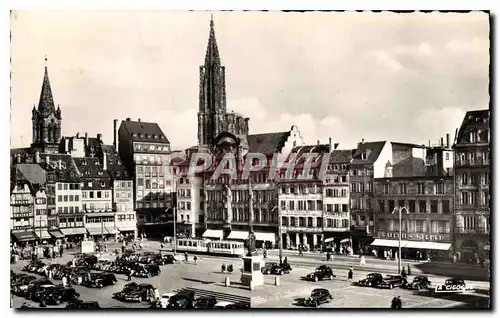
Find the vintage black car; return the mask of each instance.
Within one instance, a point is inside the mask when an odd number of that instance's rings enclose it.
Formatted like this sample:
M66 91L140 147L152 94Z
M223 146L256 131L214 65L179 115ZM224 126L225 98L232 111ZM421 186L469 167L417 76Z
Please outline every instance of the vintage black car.
M46 264L41 261L37 260L27 264L27 265L23 267L22 271L33 273L37 273L39 269L40 269L46 266Z
M57 286L50 284L39 285L38 287L31 290L26 297L26 298L36 302L38 302L42 299L44 294L49 291L54 289L58 287Z
M262 268L261 267L261 272L264 274L271 274L272 271L274 267L279 267L278 263L274 262L266 262Z
M383 278L383 280L378 283L377 287L382 288L387 288L392 289L395 287L405 287L407 283L406 279L404 278L400 275L387 275L387 276Z
M167 306L167 308L181 308L185 309L189 308L193 308L193 304L195 299L195 291L184 290L171 297Z
M98 303L99 302L91 301L83 301L79 299L74 299L76 300L69 301L66 306L66 308L77 309L99 309L100 307Z
M452 279L447 279L444 284L445 285L438 285L435 290L435 292L462 292L466 290L467 289L467 285L463 279L459 278L450 278Z
M318 307L321 304L330 302L333 298L333 297L330 292L326 289L322 288L316 288L318 289L313 289L310 296L306 298L303 298L299 300L299 304L306 306Z
M126 285L121 292L113 294L113 298L123 301L128 302L139 302L148 300L149 296L153 293L154 287L150 284L141 284L131 283Z
M162 255L160 254L155 254L154 258L153 259L156 264L162 265L173 264L175 263L175 259L173 255L169 254Z
M422 289L426 289L430 288L431 284L431 283L426 276L416 276L411 283L408 283L406 287L409 289L419 290Z
M92 287L102 288L106 286L113 285L117 282L116 276L114 274L110 273L100 273L96 274L92 273L91 275L90 273L90 280L85 280L82 284L83 286Z
M48 305L58 305L64 302L76 300L80 295L76 292L74 288L69 288L58 286L56 288L50 289L43 293L40 297L40 301L42 301Z
M135 277L146 278L159 275L161 271L158 265L152 264L139 264L135 269L133 276Z
M30 283L40 278L30 275L28 276L24 276L18 279L17 278L15 283L11 283L11 288L12 292L16 295L22 296L24 291L25 292L26 292Z
M193 303L193 308L202 309L206 309L213 308L217 302L216 298L213 296L201 296L203 297L196 298Z
M38 279L40 280L35 280L31 282L30 283L27 287L25 291L22 296L30 298L29 297L39 291L42 286L45 286L42 288L45 288L49 286L54 286L54 284L50 281L46 279Z
M250 303L248 302L238 302L236 303L231 304L227 306L226 307L226 308L233 309L239 309L246 308L250 308Z
M378 273L369 273L366 278L359 281L358 280L358 285L363 286L373 287L377 287L383 280L383 278L382 274Z
M333 273L332 269L327 266L323 265L319 267L318 266L314 272L310 273L306 276L306 280L315 281L323 280L328 279L332 280L337 276L333 274Z

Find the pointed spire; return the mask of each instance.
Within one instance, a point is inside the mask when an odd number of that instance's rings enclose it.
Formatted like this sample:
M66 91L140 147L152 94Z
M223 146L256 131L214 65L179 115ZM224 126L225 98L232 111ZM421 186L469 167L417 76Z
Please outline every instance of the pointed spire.
M43 82L39 100L38 111L45 117L56 111L55 110L54 103L48 74L47 61L47 56L45 56L45 68Z
M214 65L220 65L221 63L215 35L213 16L211 15L210 25L210 29L208 45L207 47L205 61L205 66Z

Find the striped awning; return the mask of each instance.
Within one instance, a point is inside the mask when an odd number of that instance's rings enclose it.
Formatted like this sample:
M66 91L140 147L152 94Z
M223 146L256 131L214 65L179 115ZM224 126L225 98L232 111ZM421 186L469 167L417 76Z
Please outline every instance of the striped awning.
M38 239L32 231L23 231L21 232L14 232L12 233L17 240L20 241L32 241Z
M37 230L34 232L36 236L40 239L50 239L51 237L51 236L47 230L40 230L42 231Z
M211 230L207 229L203 234L202 237L207 238L213 238L220 239L220 241L223 237L223 231L221 230Z
M119 226L118 229L120 232L131 231L135 231L136 229L136 227L131 225L132 226Z
M99 227L86 227L86 229L89 233L91 235L99 235L104 234L104 235L108 234L108 232L105 227L97 226Z
M274 233L256 232L254 232L256 240L261 241L265 241L274 243L275 241L275 235Z
M82 235L87 234L87 230L83 227L77 227L73 228L63 228L59 230L66 236L71 235Z
M62 231L57 230L53 231L49 231L49 234L55 237L56 238L60 238L64 237L64 234L60 232Z
M249 235L248 231L231 231L227 238L227 239L240 240L246 240L249 236Z
M110 226L106 226L105 229L108 233L109 234L116 234L118 232L115 228Z

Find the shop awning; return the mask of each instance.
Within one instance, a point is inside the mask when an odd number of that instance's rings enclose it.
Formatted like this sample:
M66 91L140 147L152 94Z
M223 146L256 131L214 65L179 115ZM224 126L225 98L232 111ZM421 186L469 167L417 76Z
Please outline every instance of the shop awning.
M261 241L265 241L274 243L275 241L275 234L273 233L255 232L255 236L256 240Z
M345 243L350 242L350 239L349 238L345 238L341 240L340 243Z
M374 246L391 247L398 247L399 245L399 240L395 240L379 239L375 239L370 245ZM402 240L401 243L401 248L406 247L406 245L408 242L409 241Z
M117 230L116 229L109 226L105 227L105 229L108 233L109 234L116 234L117 232Z
M89 233L91 235L99 235L104 234L104 235L108 234L108 232L105 227L100 227L101 226L97 227L86 227L86 229Z
M231 231L227 239L241 240L245 240L248 238L249 234L247 231Z
M326 239L325 238L324 243L326 243L334 241L334 238L332 237Z
M87 230L83 227L77 227L73 228L63 228L59 230L66 236L71 235L82 235L87 234Z
M40 239L51 239L51 237L48 231L44 230L40 231L38 230L34 232L36 236Z
M118 229L120 232L131 231L135 231L136 229L136 227L134 226L119 226Z
M420 241L408 241L408 244L404 247L407 248L421 249L436 250L442 250L444 251L449 250L452 244L450 243L427 242Z
M49 234L55 237L56 238L62 238L64 237L64 233L63 235L59 230L54 230L56 231L49 231Z
M202 237L211 238L222 239L223 237L223 231L221 230L207 230L203 233Z
M29 231L25 231L21 232L14 232L12 233L18 241L30 241L37 240L37 238L34 233L35 232Z

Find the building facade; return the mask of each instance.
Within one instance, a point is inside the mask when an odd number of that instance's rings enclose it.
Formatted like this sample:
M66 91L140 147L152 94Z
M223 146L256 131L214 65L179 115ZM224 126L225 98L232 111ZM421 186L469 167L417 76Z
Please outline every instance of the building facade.
M170 147L170 142L157 124L131 120L128 118L120 124L117 134L118 138L117 146L121 160L134 180L135 191L134 196L134 208L136 212L139 234L162 237L167 230L167 222L166 209L171 205L172 197L175 187L173 174L169 170L172 153Z
M404 208L401 214L401 237L402 257L408 259L450 260L453 240L453 203L454 199L453 188L453 176L437 177L429 176L417 177L374 178L374 203L376 207L376 227L375 240L372 244L378 251L381 258L384 250L391 250L394 257L399 244L399 208Z
M52 238L48 231L49 230L48 225L47 200L47 195L45 189L40 188L35 192L34 203L34 231L36 236L38 237L39 241L48 240Z
M34 233L34 194L28 181L18 181L11 192L10 199L10 206L11 214L10 218L11 228L11 232L18 244L22 244L31 243L37 240L37 238Z
M491 207L490 192L490 114L489 110L468 111L457 134L454 146L455 155L455 241L460 261L475 262L479 259L489 258L490 240L490 211Z

